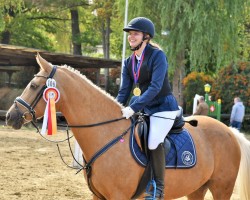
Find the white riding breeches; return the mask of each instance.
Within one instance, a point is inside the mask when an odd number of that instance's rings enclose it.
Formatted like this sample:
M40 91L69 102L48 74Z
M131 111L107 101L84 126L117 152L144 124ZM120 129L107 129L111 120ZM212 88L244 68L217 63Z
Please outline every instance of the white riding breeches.
M179 115L180 111L181 110L176 110L178 111L166 111L155 113L154 114L150 116L150 126L148 142L148 148L151 150L153 150L157 148L160 143L163 143L165 138L169 132L173 125L177 115Z

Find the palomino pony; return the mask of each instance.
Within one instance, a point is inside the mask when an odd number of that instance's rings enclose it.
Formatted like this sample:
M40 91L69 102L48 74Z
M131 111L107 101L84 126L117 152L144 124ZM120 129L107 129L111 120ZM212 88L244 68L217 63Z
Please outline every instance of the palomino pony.
M60 98L56 105L56 109L64 115L69 125L86 125L97 124L100 122L112 121L112 123L100 123L99 126L88 126L84 128L73 127L72 131L82 150L83 156L87 162L104 146L108 144L116 138L121 139L114 143L109 149L102 153L92 164L91 176L89 181L93 192L93 200L101 199L116 200L127 200L132 198L135 192L144 170L144 168L135 161L130 152L129 143L129 134L125 134L131 125L130 120L121 119L121 106L116 100L96 86L84 76L72 68L65 66L54 67L39 55L36 59L41 68L40 72L33 78L21 95L15 102L9 110L6 117L7 124L15 129L20 129L23 124L27 122L32 121L43 116L46 104L41 95L48 77L52 77L56 82L56 86L60 92ZM250 147L249 142L238 134L234 134L232 130L217 120L204 116L195 116L188 119L198 119L198 127L193 127L186 123L185 127L191 133L196 147L197 159L197 163L193 168L187 169L166 169L165 178L165 199L172 199L187 196L189 200L195 200L204 199L205 193L209 188L215 200L229 200L232 194L238 173L240 168L240 176L245 180L240 180L240 185L243 186L241 200L250 200Z

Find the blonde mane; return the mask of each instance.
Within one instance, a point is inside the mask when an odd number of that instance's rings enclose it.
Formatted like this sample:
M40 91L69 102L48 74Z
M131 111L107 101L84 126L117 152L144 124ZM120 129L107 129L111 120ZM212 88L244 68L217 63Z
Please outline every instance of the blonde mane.
M73 68L73 67L65 65L61 66L59 66L63 69L65 69L71 73L72 73L83 80L84 81L92 87L96 89L99 92L104 95L109 99L120 106L121 107L123 107L116 99L104 90L95 84L89 79L78 70Z

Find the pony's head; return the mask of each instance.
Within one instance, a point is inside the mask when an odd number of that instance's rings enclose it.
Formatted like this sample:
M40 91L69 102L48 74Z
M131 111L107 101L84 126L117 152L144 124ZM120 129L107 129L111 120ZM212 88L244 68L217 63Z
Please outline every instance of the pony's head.
M40 66L40 72L34 76L34 77L26 87L21 96L16 98L13 105L11 106L6 115L6 124L13 127L15 129L20 129L22 126L24 124L42 117L43 116L46 104L45 100L43 98L43 93L46 88L46 82L48 78L55 78L56 76L55 71L56 73L56 68L51 64L44 59L38 54L36 57L37 62Z

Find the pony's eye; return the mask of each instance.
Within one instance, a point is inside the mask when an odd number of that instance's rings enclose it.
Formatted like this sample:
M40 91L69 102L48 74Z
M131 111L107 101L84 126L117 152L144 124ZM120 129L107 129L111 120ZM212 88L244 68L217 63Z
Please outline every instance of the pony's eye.
M31 89L35 89L39 86L34 83L31 83L30 87Z

